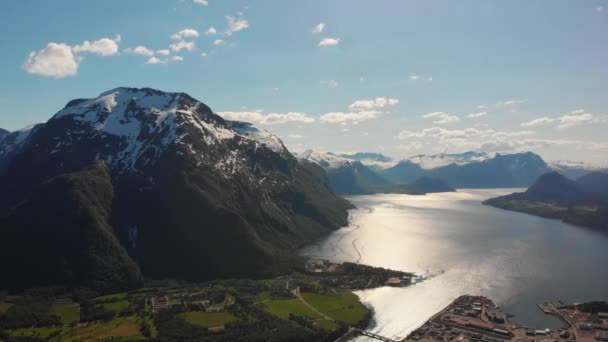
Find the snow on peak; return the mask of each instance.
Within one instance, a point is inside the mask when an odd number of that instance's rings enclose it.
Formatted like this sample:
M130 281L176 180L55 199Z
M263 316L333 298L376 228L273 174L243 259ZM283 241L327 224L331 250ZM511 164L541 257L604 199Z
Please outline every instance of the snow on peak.
M282 153L286 151L285 147L281 140L275 135L264 129L258 128L252 124L247 122L233 121L227 121L229 127L235 131L241 136L255 141L264 145L275 152Z
M466 152L459 154L454 154L420 155L411 157L405 160L418 165L423 169L427 169L428 170L443 167L452 164L463 165L471 163L480 162L494 158L496 154L481 152Z
M349 166L351 163L351 161L347 159L328 152L328 153L319 152L311 150L307 150L296 156L300 159L306 160L317 164L326 169L336 169L345 166Z

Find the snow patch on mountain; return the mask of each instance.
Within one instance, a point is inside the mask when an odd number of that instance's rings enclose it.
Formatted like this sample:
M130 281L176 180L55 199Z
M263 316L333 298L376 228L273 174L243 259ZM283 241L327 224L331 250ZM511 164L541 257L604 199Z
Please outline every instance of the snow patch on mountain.
M298 159L306 160L317 164L326 169L335 169L351 165L351 161L345 158L336 155L332 153L325 153L311 150L307 150L297 155Z

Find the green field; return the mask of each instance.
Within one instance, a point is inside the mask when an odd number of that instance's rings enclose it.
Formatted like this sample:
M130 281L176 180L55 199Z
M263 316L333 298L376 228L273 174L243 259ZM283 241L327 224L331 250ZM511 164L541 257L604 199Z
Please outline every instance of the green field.
M37 337L46 339L50 335L58 332L62 330L61 328L57 327L38 327L36 328L26 328L16 329L9 332L10 336L17 337Z
M298 299L289 299L287 300L269 300L263 303L266 307L266 310L270 313L283 319L288 319L290 313L300 316L306 316L314 319L321 318L318 314L314 312L305 305Z
M231 314L226 312L214 313L209 313L197 311L193 312L189 312L179 315L182 317L190 324L204 327L209 328L223 326L226 324L237 320L238 319Z
M312 293L303 293L302 296L306 301L320 312L334 319L348 323L355 324L365 317L368 311L368 309L360 303L358 298L355 294L348 292L343 292L336 295L324 295Z
M102 306L106 309L113 312L118 313L128 308L130 304L128 300L122 300L120 301L108 303L103 303Z
M100 302L108 302L126 300L129 294L125 293L119 293L117 294L113 294L97 297L93 301Z
M53 305L52 309L52 313L56 314L61 318L63 325L69 325L74 322L78 322L80 318L79 308L79 304L75 303L71 304L57 304Z
M131 341L144 340L144 336L140 333L140 325L138 322L136 317L132 316L130 317L118 318L109 322L99 323L94 323L80 326L60 337L59 341L64 342L71 342L75 341L86 342L92 342L106 339L125 340Z

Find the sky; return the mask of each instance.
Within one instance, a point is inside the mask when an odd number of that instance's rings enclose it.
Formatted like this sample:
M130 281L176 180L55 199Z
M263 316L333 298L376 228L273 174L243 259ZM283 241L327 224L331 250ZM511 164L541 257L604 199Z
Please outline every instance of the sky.
M280 136L289 149L296 152L308 149L337 152L379 152L399 159L421 154L456 153L472 150L505 153L534 151L548 161L568 160L600 165L608 165L608 0L521 0L499 1L475 0L315 0L297 1L275 0L109 0L88 1L66 0L1 0L0 5L0 128L16 130L33 123L46 121L73 98L91 98L118 86L150 87L168 91L185 92L203 102L225 118L249 121Z

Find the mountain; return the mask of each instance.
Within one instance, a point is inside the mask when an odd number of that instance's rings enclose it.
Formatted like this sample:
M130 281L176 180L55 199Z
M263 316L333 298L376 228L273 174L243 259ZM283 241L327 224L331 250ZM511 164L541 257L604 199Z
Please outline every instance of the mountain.
M423 193L431 193L452 192L457 191L448 185L442 180L437 178L422 177L409 184L409 186L414 192Z
M378 187L388 186L390 183L386 180L360 162L347 159L331 153L324 153L308 150L297 156L302 160L315 164L323 168L326 172L329 186L337 193L346 195L365 194L369 194L377 192Z
M227 121L216 115L204 104L184 93L172 93L146 88L116 88L91 99L72 100L49 120L15 136L11 133L0 142L0 214L10 218L11 226L0 226L0 238L5 243L17 246L23 242L9 232L29 228L28 213L37 214L33 206L20 207L20 203L39 203L38 187L49 180L81 172L97 161L104 161L110 173L113 192L109 221L114 235L147 277L198 280L243 276L260 277L283 272L292 265L297 248L346 224L351 204L334 194L323 181L318 169L298 162L277 137L248 123ZM0 251L0 259L9 260L22 257L18 250ZM50 191L58 198L67 196L63 187L52 187ZM48 257L48 250L32 251L32 258L43 259ZM78 213L65 211L65 222L76 222ZM49 220L45 229L60 230L58 222ZM5 274L5 278L20 278L22 273ZM87 244L74 236L74 243Z
M586 175L581 177L576 181L579 186L585 191L589 193L601 196L608 196L608 173L604 172L591 172Z
M10 132L1 128L0 129L0 140L6 135L10 133Z
M114 292L139 286L143 283L139 268L129 256L114 234L110 222L112 208L113 190L110 171L103 162L98 162L81 171L57 176L41 184L28 199L12 209L6 217L0 219L2 230L2 237L0 244L3 256L13 256L9 258L1 257L0 262L6 275L3 285L12 288L22 289L36 285L49 285L62 284L83 286L102 292Z
M504 209L517 211L548 218L556 218L572 224L596 229L608 232L608 193L604 192L608 183L608 175L600 173L590 175L574 181L557 172L555 171L543 175L523 193L516 193L487 200L484 204Z
M423 155L401 161L394 166L379 173L390 181L403 184L411 182L420 177L426 177L439 178L449 185L456 188L526 187L534 182L538 176L550 171L548 165L537 155L531 152L511 154L491 154L471 152L460 154L427 156Z
M590 173L595 172L608 172L608 166L602 166L590 165L582 162L578 162L568 161L559 160L559 161L550 162L549 164L552 169L559 172L564 175L572 179L577 179Z

